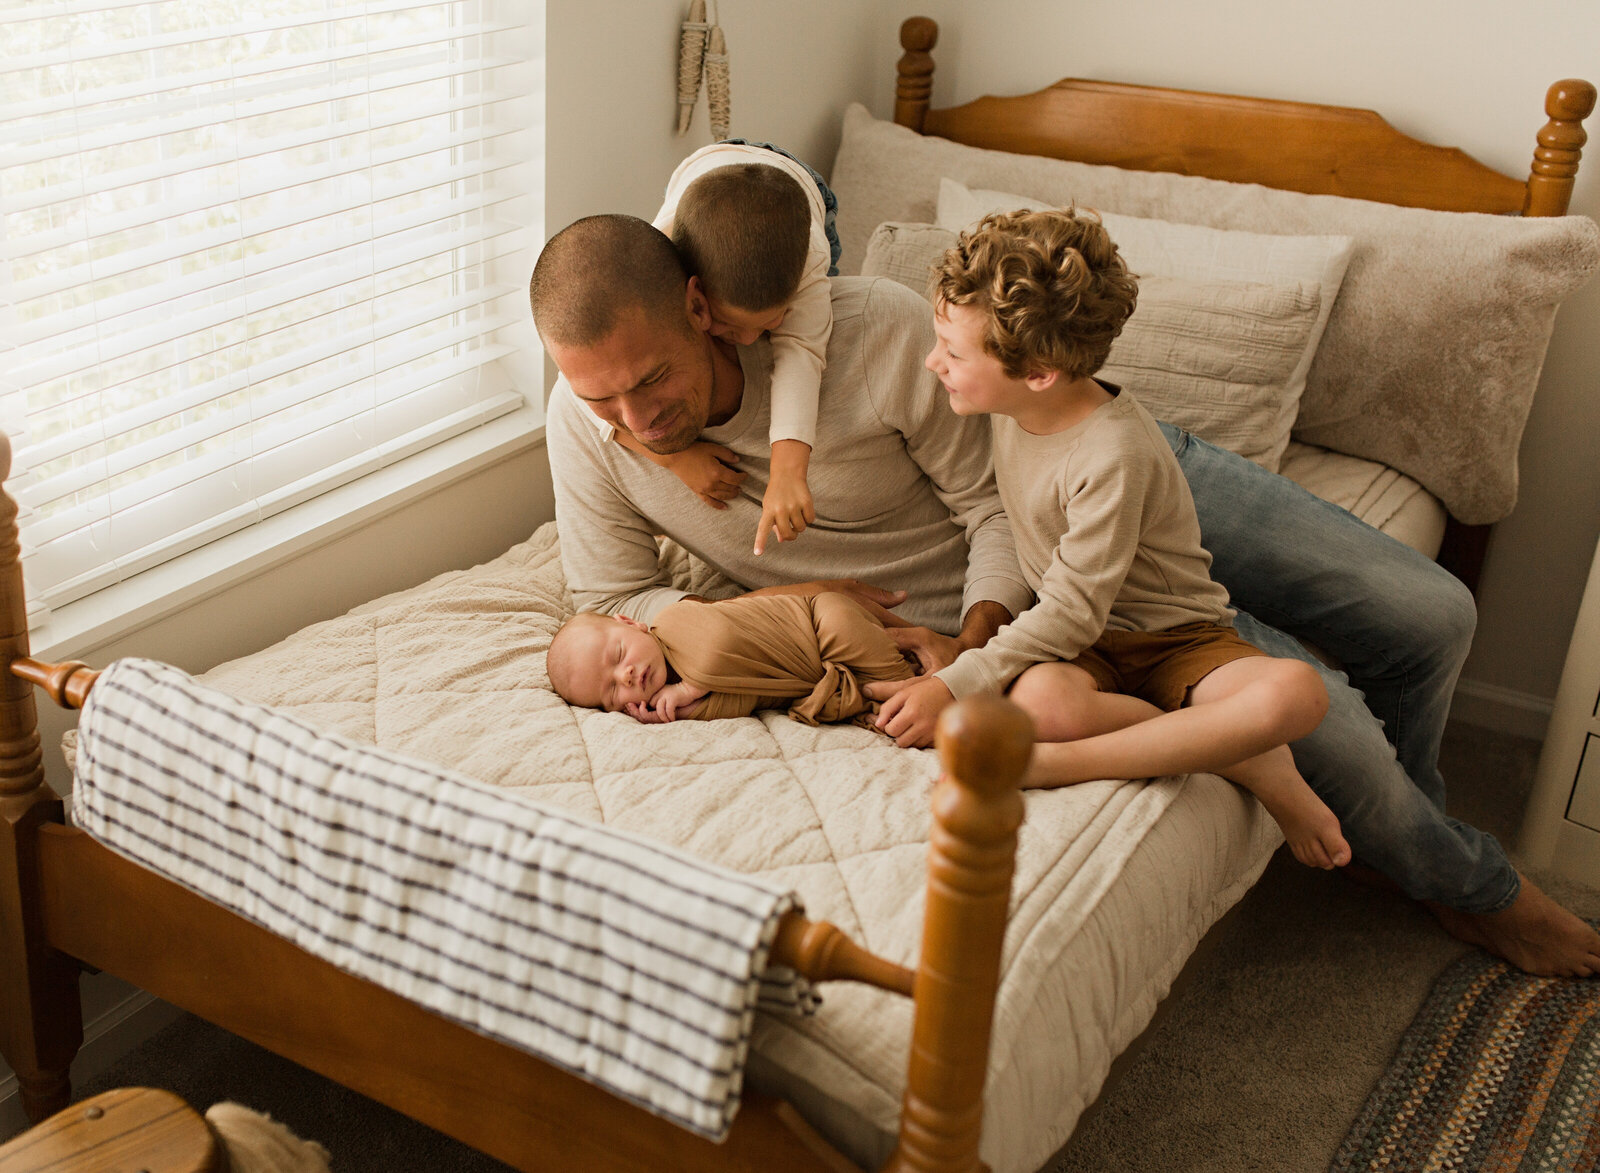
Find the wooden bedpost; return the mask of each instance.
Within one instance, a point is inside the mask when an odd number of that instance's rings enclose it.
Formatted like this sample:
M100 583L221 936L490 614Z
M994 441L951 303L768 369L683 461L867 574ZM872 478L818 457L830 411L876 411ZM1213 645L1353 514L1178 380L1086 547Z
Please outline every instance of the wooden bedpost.
M894 121L921 134L930 100L934 62L930 51L937 42L938 28L936 21L926 17L911 17L903 22L900 31L900 41L905 52L898 62Z
M976 1173L984 1168L978 1156L990 1036L1023 801L1017 785L1033 748L1032 723L1019 707L998 696L969 697L942 714L936 735L944 773L934 789L924 930L916 977L913 1039L898 1144L883 1173Z
M10 665L29 651L15 500L0 489L0 615L5 626L0 638L0 795L0 1050L18 1078L23 1105L30 1119L36 1122L67 1106L70 1099L68 1068L81 1042L82 1026L75 967L45 943L40 918L40 899L36 852L39 826L63 821L61 801L45 784L33 686L11 674ZM0 433L0 483L9 476L11 464L10 440Z
M1566 79L1549 86L1544 107L1550 121L1539 131L1531 168L1523 214L1527 216L1557 216L1566 214L1587 135L1581 123L1595 109L1597 88L1590 82L1579 79Z

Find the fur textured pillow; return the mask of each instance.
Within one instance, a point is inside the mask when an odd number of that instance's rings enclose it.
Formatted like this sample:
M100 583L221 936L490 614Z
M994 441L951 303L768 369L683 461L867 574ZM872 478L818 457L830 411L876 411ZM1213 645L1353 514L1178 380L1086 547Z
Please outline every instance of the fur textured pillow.
M1151 413L1275 471L1289 440L1297 399L1290 391L1291 378L1300 370L1319 317L1319 286L1314 280L1287 284L1194 281L1182 277L1151 276L1141 280L1138 306L1114 344L1100 377L1128 387ZM861 275L891 277L927 296L929 267L956 241L955 233L939 227L891 223L881 224L869 243Z
M1491 523L1515 506L1518 448L1559 303L1600 267L1600 228L1585 217L1529 219L1411 209L1332 196L1315 196L1166 173L1133 171L966 147L881 121L857 104L849 109L830 184L840 197L838 228L845 248L842 270L860 265L873 229L881 222L933 220L941 176L1057 204L1073 201L1116 213L1262 233L1350 235L1355 243L1345 278L1310 370L1294 433L1299 440L1385 463L1419 480L1464 523Z

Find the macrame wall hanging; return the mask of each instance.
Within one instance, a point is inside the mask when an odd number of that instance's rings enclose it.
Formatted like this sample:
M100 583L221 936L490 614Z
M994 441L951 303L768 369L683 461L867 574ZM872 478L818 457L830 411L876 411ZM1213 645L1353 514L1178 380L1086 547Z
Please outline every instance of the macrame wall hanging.
M731 105L728 59L724 35L716 20L716 0L712 0L711 19L707 20L706 0L692 0L681 28L677 94L678 102L678 136L686 134L692 118L703 79L707 98L709 123L713 138L719 142L730 136Z

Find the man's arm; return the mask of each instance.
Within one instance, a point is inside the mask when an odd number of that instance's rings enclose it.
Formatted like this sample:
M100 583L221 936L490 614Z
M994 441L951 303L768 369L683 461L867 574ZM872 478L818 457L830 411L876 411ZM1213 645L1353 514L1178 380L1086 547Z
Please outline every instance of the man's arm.
M581 413L588 411L560 379L550 397L547 424L548 449L556 500L556 514L565 574L578 609L627 616L647 623L664 607L685 596L683 591L672 588L660 566L655 525L642 515L608 475L608 456L596 430Z

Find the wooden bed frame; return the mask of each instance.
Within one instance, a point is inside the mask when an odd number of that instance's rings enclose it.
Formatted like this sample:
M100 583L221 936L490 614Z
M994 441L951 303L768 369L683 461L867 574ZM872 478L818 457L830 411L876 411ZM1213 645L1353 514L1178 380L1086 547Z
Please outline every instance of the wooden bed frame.
M283 940L114 854L63 822L62 802L45 785L32 685L67 707L81 706L96 674L79 664L45 665L29 658L14 501L0 492L0 658L0 821L0 1051L16 1073L28 1115L38 1121L69 1103L68 1069L83 1035L76 978L82 969L103 969L526 1171L554 1168L837 1173L855 1169L783 1102L748 1092L727 1142L716 1146L522 1053L484 1038L318 960ZM1443 208L1553 215L1565 212L1596 91L1585 81L1552 85L1531 175L1525 182L1504 177L1454 151L1418 144L1365 111L1070 80L1025 98L986 98L949 110L929 110L935 23L914 17L902 27L895 119L913 129L980 146ZM1015 788L1030 742L1025 719L1008 702L992 700L958 710L940 736L946 775L934 790L925 929L916 974L864 953L830 926L791 919L781 934L777 955L818 980L862 979L915 997L914 1036L898 1146L886 1169L924 1173L969 1173L982 1167L977 1156L988 1042L1021 803ZM1483 557L1483 534L1456 526L1447 556L1467 576ZM10 471L10 446L0 438L0 481Z

